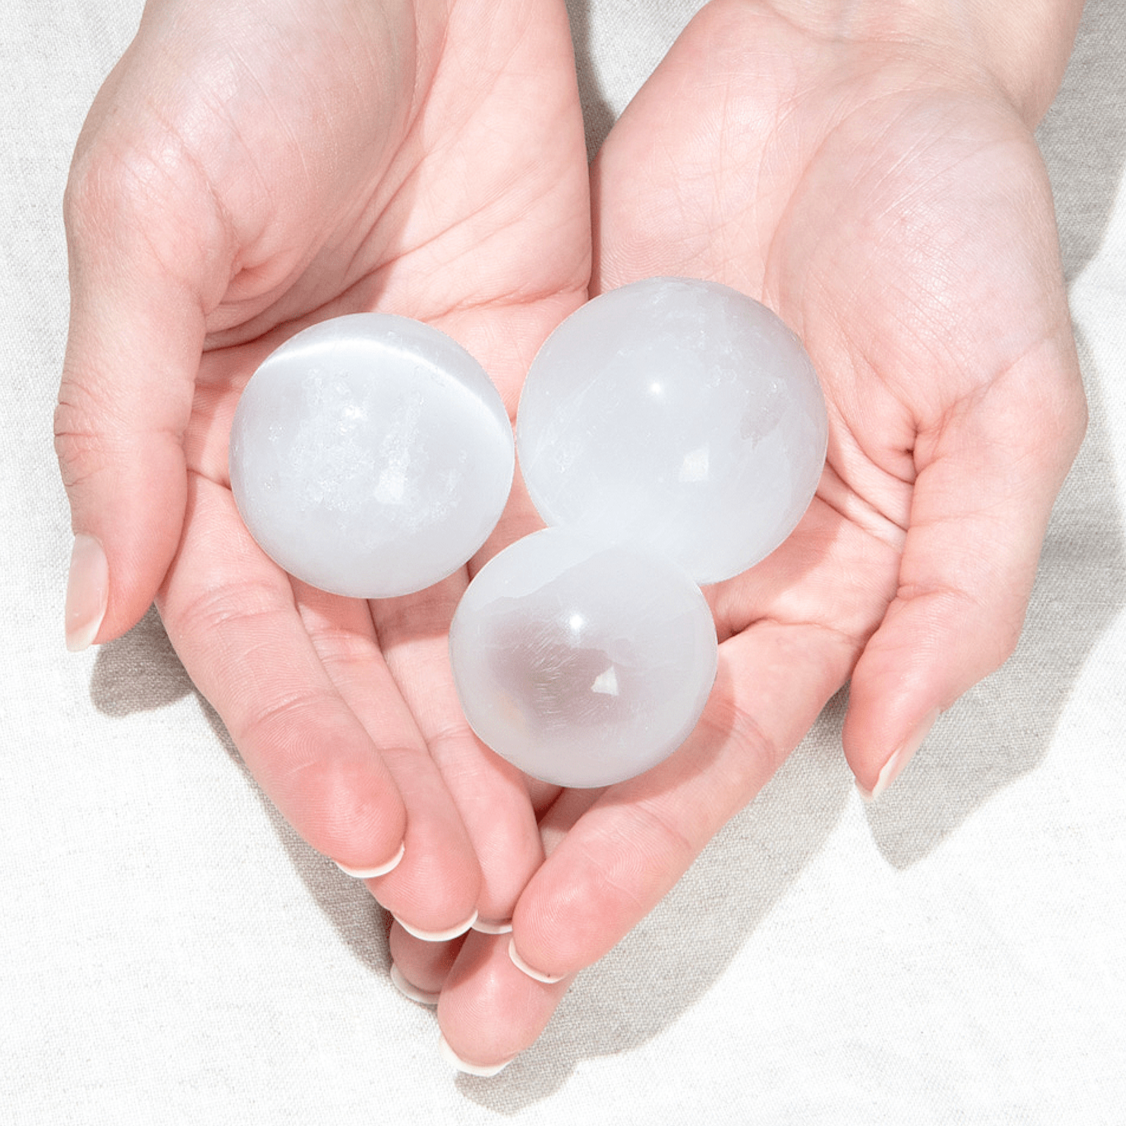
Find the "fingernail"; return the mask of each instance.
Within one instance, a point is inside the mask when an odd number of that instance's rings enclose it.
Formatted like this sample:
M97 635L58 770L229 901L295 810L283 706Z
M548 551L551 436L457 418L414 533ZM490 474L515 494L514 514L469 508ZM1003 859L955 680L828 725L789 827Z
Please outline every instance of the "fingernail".
M399 865L405 853L405 844L401 844L399 850L392 859L383 865L369 868L354 868L346 866L338 861L333 861L341 871L350 876L360 879L369 879L387 874Z
M508 950L509 956L516 968L536 981L546 984L553 984L562 980L567 975L563 974L555 976L546 974L531 967L518 953L513 938L509 944Z
M408 933L421 940L431 942L438 942L449 941L462 935L472 928L477 919L477 913L475 910L471 917L463 923L444 931L424 931L405 922L397 916L392 916Z
M496 1065L480 1065L467 1062L456 1054L442 1035L439 1035L439 1051L443 1058L460 1072L480 1077L491 1077L496 1075L506 1067L515 1057L510 1058Z
M424 1005L437 1005L440 994L436 992L427 992L411 984L402 974L393 961L390 968L390 978L395 987L405 996L411 1000Z
M478 918L471 928L481 933L492 935L499 935L512 932L513 927L511 919L503 920L490 920Z
M104 551L99 541L91 535L79 534L75 538L71 556L65 606L65 623L66 645L71 652L79 652L89 647L98 633L106 612L108 601L108 565Z
M939 709L936 708L926 715L906 742L897 749L883 766L871 791L867 790L857 782L857 788L865 802L873 802L882 795L901 773L926 738L933 726L939 714Z

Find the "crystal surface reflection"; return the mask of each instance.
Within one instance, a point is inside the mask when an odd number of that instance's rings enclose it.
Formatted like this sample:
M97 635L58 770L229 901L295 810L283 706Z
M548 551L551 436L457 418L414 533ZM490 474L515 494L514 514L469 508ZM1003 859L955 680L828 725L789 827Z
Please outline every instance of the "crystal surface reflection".
M499 395L481 366L451 338L424 323L393 315L370 313L336 317L300 332L266 358L244 389L232 426L229 459L232 492L247 528L267 554L289 573L321 589L351 597L382 598L420 590L448 576L472 556L492 531L506 502L515 468L512 429Z
M561 786L589 787L607 785L647 770L677 749L695 726L713 683L717 665L717 641L710 610L697 585L679 566L632 546L601 544L568 530L548 528L518 541L494 557L474 578L459 605L450 630L450 654L457 691L470 726L487 745L527 773Z

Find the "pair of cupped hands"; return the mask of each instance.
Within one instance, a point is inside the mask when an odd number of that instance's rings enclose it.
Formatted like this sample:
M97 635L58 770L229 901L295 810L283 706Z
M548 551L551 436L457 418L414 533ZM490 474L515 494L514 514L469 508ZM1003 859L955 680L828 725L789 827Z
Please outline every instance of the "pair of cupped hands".
M57 446L77 532L66 610L71 647L112 640L134 624L154 598L183 665L219 714L260 786L311 846L358 873L395 920L388 940L400 983L435 1000L444 1042L466 1069L488 1072L534 1042L576 972L596 961L662 898L724 822L754 797L836 691L852 677L843 751L863 793L877 796L904 766L939 711L1007 657L1019 633L1050 508L1084 431L1085 412L1059 262L1050 192L1030 130L1055 88L1051 75L1023 100L968 49L928 35L862 36L801 22L774 3L714 0L691 22L588 165L564 0L151 0L135 41L101 89L78 144L66 204L72 275L72 321L57 415ZM720 641L719 676L700 724L679 752L647 774L600 791L564 790L527 778L476 741L456 702L447 655L447 626L464 587L486 558L539 523L518 483L499 529L464 571L416 595L371 603L330 596L290 579L260 552L241 524L227 481L227 436L239 392L263 356L303 326L339 314L376 309L426 320L456 338L486 367L514 415L523 375L545 335L590 295L656 273L716 279L766 302L802 337L822 380L831 420L827 463L815 501L789 541L748 573L706 589Z

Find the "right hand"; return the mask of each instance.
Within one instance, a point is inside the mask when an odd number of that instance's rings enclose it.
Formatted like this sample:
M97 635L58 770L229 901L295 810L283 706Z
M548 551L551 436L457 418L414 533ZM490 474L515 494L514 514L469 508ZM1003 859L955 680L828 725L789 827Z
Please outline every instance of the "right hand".
M917 16L924 5L846 4L855 24L866 7L881 34L851 38L840 29L802 28L798 15L828 17L829 5L712 0L691 23L613 128L593 168L596 292L659 274L712 278L766 301L802 336L821 380L829 412L829 453L817 496L790 539L757 566L708 590L720 642L717 682L696 731L676 754L644 774L600 791L565 790L540 820L548 856L516 903L511 942L534 979L513 966L504 941L470 935L444 980L426 964L427 949L395 950L399 967L414 981L442 982L441 1027L453 1048L475 1046L477 1063L496 1066L535 1041L574 974L605 954L660 901L719 828L757 793L814 721L826 701L851 677L844 752L864 791L884 788L917 746L930 718L1004 659L1018 636L1051 506L1083 435L1085 407L1059 262L1049 186L1032 136L1036 105L1046 106L1045 74L1061 73L1068 40L1066 18L1043 35L1045 64L1032 68L1028 96L1014 100L967 47L956 51L964 25L902 39L885 34L888 20Z

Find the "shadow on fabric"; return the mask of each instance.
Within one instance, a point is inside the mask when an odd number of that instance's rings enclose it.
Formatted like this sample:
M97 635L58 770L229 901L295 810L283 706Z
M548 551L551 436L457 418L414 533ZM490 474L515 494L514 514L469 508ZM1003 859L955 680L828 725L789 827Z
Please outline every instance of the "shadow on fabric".
M1126 551L1114 476L1098 457L1109 445L1100 374L1080 332L1077 340L1090 408L1088 436L1053 511L1021 641L1007 664L968 693L940 720L927 743L880 802L867 808L870 828L881 853L895 867L904 868L924 857L996 792L1034 769L1046 756L1062 714L1084 663L1126 598ZM1037 133L1054 188L1065 275L1071 285L1100 248L1126 167L1126 101L1122 99L1121 60L1126 57L1126 8L1117 0L1089 0L1060 96Z
M599 84L593 57L590 0L566 0L575 57L576 75L583 112L585 136L588 160L593 159L609 132L614 120L613 111Z
M124 637L101 647L96 658L90 691L93 703L101 713L118 718L171 705L193 694L216 738L240 772L248 788L259 798L274 831L312 898L359 961L393 989L387 976L390 966L387 935L390 917L370 895L362 882L345 875L328 859L311 848L293 829L254 781L217 713L196 690L173 649L155 608L151 608L142 620Z

